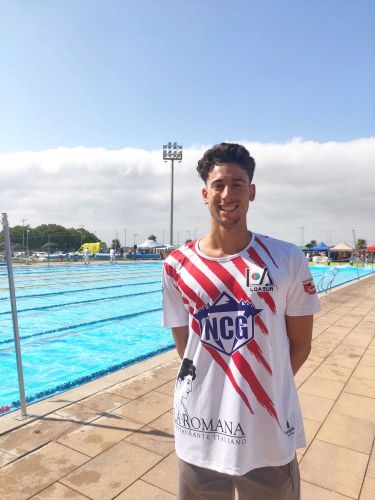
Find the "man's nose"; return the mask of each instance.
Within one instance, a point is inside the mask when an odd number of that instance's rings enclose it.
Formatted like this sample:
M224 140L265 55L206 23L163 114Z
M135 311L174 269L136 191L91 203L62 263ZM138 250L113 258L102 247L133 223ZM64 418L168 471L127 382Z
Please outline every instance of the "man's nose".
M231 197L232 193L231 187L228 185L226 185L223 190L222 195L223 198L226 199Z

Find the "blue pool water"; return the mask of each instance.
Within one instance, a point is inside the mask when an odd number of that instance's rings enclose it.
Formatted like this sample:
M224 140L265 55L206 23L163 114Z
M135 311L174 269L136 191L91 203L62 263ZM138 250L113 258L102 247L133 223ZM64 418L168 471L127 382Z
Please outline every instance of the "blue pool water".
M78 385L173 347L170 331L160 326L161 314L161 262L147 262L110 265L73 265L26 267L14 267L19 325L26 394L30 402ZM10 304L6 268L2 266L0 273L0 408L5 405L17 407L19 396ZM374 270L344 267L339 269L333 285L338 285L369 273ZM316 284L328 268L323 266L311 266Z

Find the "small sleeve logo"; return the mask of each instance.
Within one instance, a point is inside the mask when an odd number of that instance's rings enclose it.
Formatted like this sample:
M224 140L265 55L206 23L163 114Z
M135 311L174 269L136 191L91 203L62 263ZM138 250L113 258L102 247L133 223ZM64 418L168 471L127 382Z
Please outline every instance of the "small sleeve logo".
M316 290L315 285L313 281L314 280L310 278L302 282L303 286L304 292L310 295L312 295L316 294Z

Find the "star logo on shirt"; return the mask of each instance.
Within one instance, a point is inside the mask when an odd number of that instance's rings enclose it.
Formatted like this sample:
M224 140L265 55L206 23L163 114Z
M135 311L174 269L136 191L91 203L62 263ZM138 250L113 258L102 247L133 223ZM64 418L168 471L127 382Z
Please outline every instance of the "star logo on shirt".
M227 292L222 292L220 296L211 304L204 306L194 314L195 319L199 322L202 343L210 346L220 352L230 356L235 352L250 342L254 337L254 319L262 310L254 307L251 303L241 299L238 301Z

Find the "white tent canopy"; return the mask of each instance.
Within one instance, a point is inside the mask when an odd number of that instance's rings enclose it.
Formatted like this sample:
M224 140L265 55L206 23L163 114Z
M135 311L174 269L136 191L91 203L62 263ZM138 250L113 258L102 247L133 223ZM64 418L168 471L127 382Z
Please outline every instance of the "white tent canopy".
M346 251L348 252L353 250L353 248L349 246L349 245L344 242L341 242L330 248L331 251Z
M142 244L138 245L137 244L137 248L145 249L149 249L166 248L166 245L156 242L158 241L146 239Z

